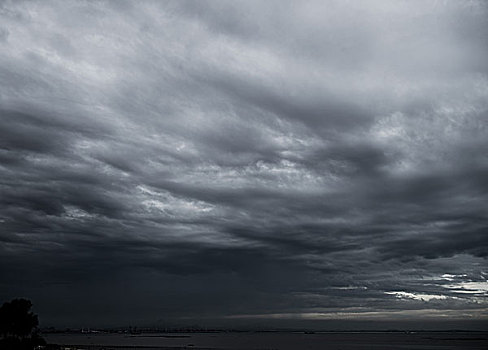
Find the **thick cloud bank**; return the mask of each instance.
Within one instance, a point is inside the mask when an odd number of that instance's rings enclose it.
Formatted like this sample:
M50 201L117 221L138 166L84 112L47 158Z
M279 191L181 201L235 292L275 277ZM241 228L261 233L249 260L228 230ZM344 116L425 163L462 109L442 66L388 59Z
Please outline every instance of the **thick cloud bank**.
M414 319L457 320L488 319L488 7L485 1L207 1L8 1L0 3L0 295L4 299L22 295L32 298L45 322L124 324L132 322L188 322L208 319L242 323L263 320L381 320Z

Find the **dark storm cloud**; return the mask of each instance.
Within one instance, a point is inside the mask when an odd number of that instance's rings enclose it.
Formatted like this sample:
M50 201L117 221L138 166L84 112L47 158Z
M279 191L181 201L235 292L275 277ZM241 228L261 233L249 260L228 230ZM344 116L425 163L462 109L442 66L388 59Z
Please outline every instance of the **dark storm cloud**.
M487 9L483 2L338 2L137 2L5 2L0 5L0 282L1 298L28 295L50 323L87 324L94 316L100 324L155 322L278 320L384 319L413 318L486 319L487 271L488 130ZM78 316L67 320L63 310Z

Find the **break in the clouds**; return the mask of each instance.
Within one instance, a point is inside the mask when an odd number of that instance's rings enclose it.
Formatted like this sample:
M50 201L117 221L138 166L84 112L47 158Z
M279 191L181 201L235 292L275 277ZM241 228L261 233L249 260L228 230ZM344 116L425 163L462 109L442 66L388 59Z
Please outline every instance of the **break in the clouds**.
M243 1L239 2L215 1L3 1L0 9L0 297L30 296L45 324L123 324L220 320L222 324L263 320L394 320L403 319L468 320L488 318L488 7L484 1Z

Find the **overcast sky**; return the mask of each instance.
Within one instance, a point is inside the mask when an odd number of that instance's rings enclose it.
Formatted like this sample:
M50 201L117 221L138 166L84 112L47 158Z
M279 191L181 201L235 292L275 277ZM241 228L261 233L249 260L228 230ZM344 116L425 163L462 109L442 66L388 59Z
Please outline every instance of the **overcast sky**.
M31 299L43 325L113 325L169 323L272 324L319 321L332 322L383 320L488 321L488 7L485 1L126 1L59 1L0 1L0 302L21 296Z

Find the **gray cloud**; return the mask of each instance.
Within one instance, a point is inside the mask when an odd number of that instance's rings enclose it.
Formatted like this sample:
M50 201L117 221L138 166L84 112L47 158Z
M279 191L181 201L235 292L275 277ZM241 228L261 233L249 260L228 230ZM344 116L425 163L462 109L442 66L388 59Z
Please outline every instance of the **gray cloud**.
M102 324L168 322L257 322L304 321L354 319L393 320L399 318L448 320L487 319L487 231L488 147L487 6L481 1L450 2L412 1L347 3L337 1L297 3L293 2L104 2L5 2L0 5L0 273L1 299L23 295L32 298L48 324L81 324L95 318ZM76 319L66 319L64 310L71 310Z

